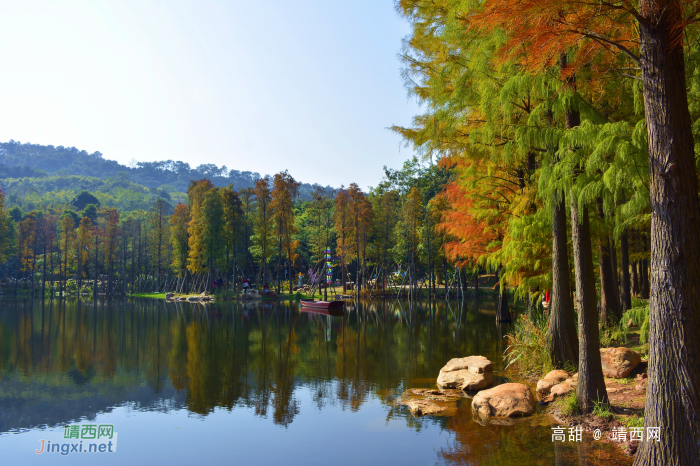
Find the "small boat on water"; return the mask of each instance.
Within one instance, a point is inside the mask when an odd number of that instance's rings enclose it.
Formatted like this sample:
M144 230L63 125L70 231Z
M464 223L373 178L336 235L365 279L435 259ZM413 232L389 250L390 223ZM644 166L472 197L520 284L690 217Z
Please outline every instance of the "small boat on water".
M326 301L310 299L301 299L300 302L302 307L306 307L318 309L342 309L344 302L339 300L333 301Z
M300 302L303 311L309 311L322 313L328 315L343 315L342 309L344 302L342 301L324 301L309 299L301 299Z

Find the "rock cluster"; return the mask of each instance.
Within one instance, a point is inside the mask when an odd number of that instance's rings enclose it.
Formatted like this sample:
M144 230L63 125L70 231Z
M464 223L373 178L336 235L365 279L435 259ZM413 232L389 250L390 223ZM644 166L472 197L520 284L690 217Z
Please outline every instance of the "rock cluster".
M555 370L550 372L542 379L537 382L537 393L543 401L552 401L555 397L563 396L575 390L578 377L577 373L569 377L568 373L562 370Z
M490 386L493 382L493 365L490 360L482 356L472 356L468 357L451 359L440 371L437 381L438 388L447 389L459 389L469 391L479 390Z

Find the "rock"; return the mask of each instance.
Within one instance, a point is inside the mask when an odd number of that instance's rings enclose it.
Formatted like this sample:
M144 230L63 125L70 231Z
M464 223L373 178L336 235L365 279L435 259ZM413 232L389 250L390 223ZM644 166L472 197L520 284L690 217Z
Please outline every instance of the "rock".
M549 379L545 378L538 381L536 389L537 393L544 395L548 394L553 386L557 384L557 381L553 379Z
M565 381L568 377L569 379L569 374L565 371L561 370L554 370L547 373L543 379L554 379L558 382Z
M602 368L604 376L612 378L624 378L628 376L641 361L641 357L633 351L624 347L617 348L600 348Z
M563 396L573 391L574 391L575 387L565 381L552 387L550 394L555 397Z
M437 385L442 389L480 390L487 387L493 383L493 364L486 358L482 356L471 356L463 358L455 358L449 361L440 371L437 381Z
M403 395L403 398L420 397L442 401L456 401L463 398L464 392L460 390L444 390L426 389L416 388L407 390Z
M472 356L468 357L451 359L441 370L441 372L448 372L466 369L475 374L479 374L487 372L493 372L493 365L491 361L482 356Z
M189 302L196 302L200 301L200 297L198 296L191 296L187 298L188 303Z
M553 370L548 373L544 378L538 381L537 386L537 393L544 396L548 394L552 388L552 387L569 378L568 373L562 370Z
M478 413L481 418L498 417L513 417L526 416L535 412L535 400L530 390L526 385L517 383L506 383L487 390L484 390L475 395L472 401L472 410L474 414Z
M183 296L184 297L179 297L178 300L181 301L187 301L187 298Z
M165 298L166 300L170 300L174 298L174 294L172 293L166 293Z
M441 405L436 402L431 400L424 399L422 400L413 400L403 403L408 406L411 412L414 416L437 415L448 415L453 414L456 410L456 406L449 406Z

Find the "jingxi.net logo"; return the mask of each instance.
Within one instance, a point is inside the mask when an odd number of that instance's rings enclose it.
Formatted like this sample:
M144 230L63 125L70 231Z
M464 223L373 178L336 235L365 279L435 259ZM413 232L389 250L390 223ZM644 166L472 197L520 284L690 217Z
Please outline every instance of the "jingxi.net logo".
M41 443L39 448L34 451L38 454L51 453L56 453L64 456L76 453L115 453L117 449L117 434L112 424L84 424L82 425L68 425L64 427L64 432L63 439L60 441L41 439Z

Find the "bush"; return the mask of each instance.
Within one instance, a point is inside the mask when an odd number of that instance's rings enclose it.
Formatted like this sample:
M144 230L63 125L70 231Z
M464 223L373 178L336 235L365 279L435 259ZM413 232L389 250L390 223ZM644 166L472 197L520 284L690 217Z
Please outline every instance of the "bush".
M512 334L506 335L508 346L505 352L505 369L514 368L520 375L539 376L553 370L553 366L550 348L546 339L547 325L546 317L542 315L536 316L531 320L525 315L521 315L515 323Z
M629 428L632 427L643 427L644 423L644 417L635 415L633 416L623 417L619 417L618 420L624 425Z
M616 345L626 344L628 331L626 325L626 319L623 318L621 321L616 324L609 324L608 327L604 328L600 336L601 347L608 347Z
M634 325L640 327L640 343L647 343L649 336L649 304L647 301L635 298L633 301L633 308L625 312L623 316L623 321L626 322L631 319Z
M594 415L603 419L607 421L613 418L613 414L610 409L610 405L608 403L598 402L593 401L594 405L593 413Z
M558 399L556 403L558 404L561 411L564 415L570 416L575 415L580 413L578 402L575 392L571 392L564 397Z

